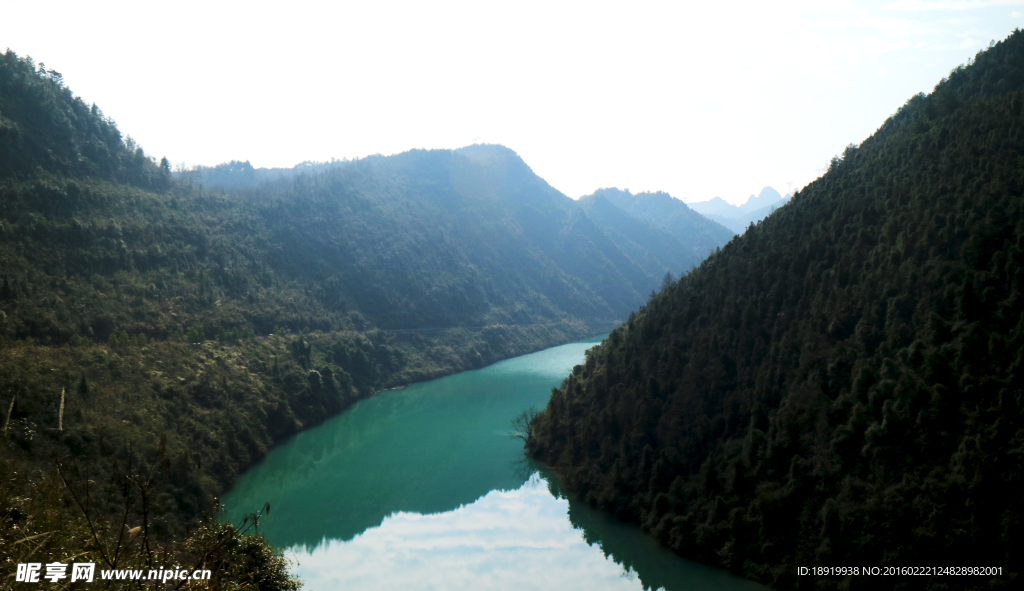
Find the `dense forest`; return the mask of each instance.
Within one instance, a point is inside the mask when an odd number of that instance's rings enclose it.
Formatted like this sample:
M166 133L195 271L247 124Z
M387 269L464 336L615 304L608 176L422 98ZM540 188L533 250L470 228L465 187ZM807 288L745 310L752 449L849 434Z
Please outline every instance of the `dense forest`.
M625 319L671 273L681 275L729 237L716 242L700 235L677 257L646 252L642 237L655 229L640 219L609 234L581 206L545 183L512 151L497 145L430 151L261 171L244 162L181 171L151 157L97 108L74 96L58 73L10 51L0 56L0 474L0 577L8 577L17 562L52 562L82 552L102 564L138 565L170 552L177 560L230 561L216 587L240 583L234 577L259 576L261 588L290 588L282 562L262 543L239 532L256 529L256 518L237 530L203 516L240 472L260 459L273 444L383 389L475 367L606 330Z
M576 367L533 423L528 452L557 469L568 489L589 503L639 525L678 553L779 588L819 589L870 588L987 589L1019 586L1024 508L1018 499L1024 473L1024 34L1018 31L951 72L931 93L914 96L860 146L850 145L822 177L794 195L791 202L728 243L690 274L661 291ZM797 567L999 567L999 576L797 576Z
M679 269L691 270L711 252L732 238L733 233L723 226L698 213L679 200L664 192L632 194L627 190L605 188L583 197L579 201L586 214L608 234L616 238L616 243L638 260L653 256L662 260L661 265L670 270Z

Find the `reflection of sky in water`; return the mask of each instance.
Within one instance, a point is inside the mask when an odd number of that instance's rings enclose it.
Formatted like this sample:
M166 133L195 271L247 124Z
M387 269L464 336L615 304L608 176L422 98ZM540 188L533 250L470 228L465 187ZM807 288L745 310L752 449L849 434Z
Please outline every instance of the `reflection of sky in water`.
M510 590L546 588L564 590L638 590L664 585L671 589L756 591L763 588L718 570L688 562L655 545L636 528L612 521L575 502L571 511L593 526L589 533L596 538L616 537L616 545L625 545L640 553L631 557L607 556L599 543L591 546L569 519L570 501L552 496L544 479L535 474L519 490L492 491L475 502L447 512L426 515L402 511L386 517L380 526L369 529L348 541L324 540L315 548L292 547L285 554L299 564L295 569L309 591L380 589L425 590ZM616 560L639 559L640 573L622 567Z
M624 573L622 567L583 540L581 532L573 528L567 518L568 500L553 498L543 480L535 476L517 490L491 492L473 503L448 512L428 515L403 512L391 515L378 527L369 529L348 542L326 541L310 552L300 549L289 550L288 556L299 563L296 569L309 591L344 589L451 589L497 590L549 588L560 589L642 589L633 573Z
M528 407L544 408L552 391L596 340L561 346L366 399L320 426L301 433L270 452L263 462L242 476L226 499L227 518L236 523L268 501L274 510L269 519L260 522L260 533L299 562L296 571L310 591L346 589L604 589L735 590L757 588L738 578L684 560L661 547L637 528L617 521L578 502L553 493L543 467L525 462L522 442L509 436L512 419ZM539 469L545 478L529 475Z
M270 502L274 517L261 530L270 542L280 547L317 544L324 538L346 540L381 523L386 516L399 512L440 513L471 503L493 490L513 490L520 487L532 471L517 468L523 461L523 442L509 436L512 419L528 407L544 408L552 391L594 342L573 343L497 363L479 370L469 371L375 396L314 428L304 431L271 451L261 463L241 476L225 500L229 520L238 524L244 515Z

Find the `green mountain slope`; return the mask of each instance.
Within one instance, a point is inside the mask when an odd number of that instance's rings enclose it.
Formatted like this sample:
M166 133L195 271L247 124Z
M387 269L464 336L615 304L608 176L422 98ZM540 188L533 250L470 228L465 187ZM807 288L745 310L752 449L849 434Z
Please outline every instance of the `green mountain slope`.
M666 269L657 257L673 256L644 249L673 248L688 251L671 263L675 273L700 261L695 252L715 242L637 245L596 225L578 203L553 190L508 149L491 146L472 150L493 152L491 162L470 157L468 151L415 151L387 158L371 158L257 187L242 195L213 195L176 185L157 191L94 177L43 174L22 179L12 175L0 187L7 204L0 230L0 297L6 317L0 330L8 339L31 338L56 345L80 336L103 342L119 331L160 339L197 329L210 338L228 331L272 332L278 326L295 330L339 330L350 328L414 329L585 322L598 331L625 317L657 286ZM110 293L130 294L130 305L110 298Z
M589 218L622 249L623 253L640 263L644 268L660 270L662 277L667 273L677 276L684 274L699 264L702 259L695 251L702 243L698 240L692 240L689 248L678 239L664 230L627 213L599 194L581 198L580 203ZM713 250L715 246L711 246L705 254Z
M272 445L382 389L468 369L602 331L627 317L659 283L665 270L634 248L624 249L587 216L583 208L545 183L513 152L499 146L475 146L259 172L242 163L173 175L165 159L158 164L91 105L87 106L64 86L60 76L8 51L0 57L0 410L0 554L14 551L27 531L45 535L56 519L76 520L75 503L54 470L55 460L85 473L77 483L89 487L88 467L120 465L158 473L160 494L145 506L161 544L181 536L243 470L261 458ZM33 551L37 562L50 562L78 550L55 538ZM224 191L203 189L204 179L223 184ZM0 563L0 576L7 576L14 562ZM130 520L143 520L136 502Z
M32 60L23 60L9 50L0 56L0 178L35 176L39 172L88 176L153 188L166 188L169 180L169 167L164 160L162 168L153 164L130 138L125 142L115 124L104 116L95 105L87 105L64 86L61 75L53 70L45 70L41 63L38 70Z
M942 81L930 95L914 96L869 139L834 159L828 172L768 218L734 240L631 317L574 370L533 425L530 453L555 467L570 489L592 504L638 524L676 551L781 588L1009 588L1019 583L1024 507L1016 500L1024 474L1024 104L1024 32L1018 31ZM948 577L796 576L798 566L989 566L1003 569L1000 576Z
M581 203L600 196L637 219L644 221L674 236L687 247L693 260L701 262L711 251L732 238L732 232L719 224L706 218L688 207L685 203L663 192L631 194L631 192L614 189L599 189L591 196L581 198Z
M273 233L274 265L320 289L341 289L337 296L382 327L403 329L441 326L551 322L571 317L608 323L628 315L658 278L628 258L580 210L577 203L551 188L511 151L498 146L475 146L457 151L414 151L386 158L371 158L303 178L283 187L262 215Z

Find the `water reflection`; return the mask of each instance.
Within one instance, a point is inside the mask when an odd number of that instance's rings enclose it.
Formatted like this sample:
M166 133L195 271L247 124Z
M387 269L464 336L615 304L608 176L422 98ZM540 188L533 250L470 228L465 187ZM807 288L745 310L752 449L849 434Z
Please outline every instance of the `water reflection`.
M265 536L279 547L318 545L323 538L348 540L395 512L442 513L473 502L493 490L517 490L533 471L514 468L522 459L522 442L508 436L512 419L527 407L545 407L551 391L599 338L509 359L484 368L381 394L275 448L260 465L243 475L225 501L231 519L237 523L243 515L270 501L274 517L266 523Z
M573 589L632 589L637 587L622 576L622 569L586 544L565 518L566 503L551 496L542 480L533 478L514 491L492 491L474 503L449 512L431 515L402 512L390 516L378 527L370 529L347 542L328 541L311 550L294 549L288 554L299 562L297 571L310 591L334 589L532 589L536 588Z
M545 406L551 391L597 340L558 347L365 400L343 414L273 450L263 463L243 476L225 501L233 521L269 501L274 510L270 518L261 522L261 533L299 562L297 570L308 590L359 589L534 589L540 587L567 589L749 589L758 587L730 575L683 560L660 547L637 528L617 522L559 494L553 477L523 460L521 441L509 437L510 421L525 408Z
M649 589L757 590L762 588L717 570L683 560L660 547L637 529L610 519L579 503L554 496L548 482L536 473L519 488L511 491L492 491L475 502L452 511L429 515L401 511L387 517L379 527L371 528L348 541L326 540L314 548L292 547L286 554L298 564L296 569L309 591L341 589L454 589L499 590L549 588L560 589L644 590Z
M703 590L768 591L765 587L734 576L727 572L685 560L663 547L637 527L620 521L570 497L568 501L568 520L576 530L582 533L582 539L592 547L600 549L603 556L617 563L624 572L636 573L641 589L692 590ZM542 473L550 479L549 490L554 497L565 497L553 475L543 468Z

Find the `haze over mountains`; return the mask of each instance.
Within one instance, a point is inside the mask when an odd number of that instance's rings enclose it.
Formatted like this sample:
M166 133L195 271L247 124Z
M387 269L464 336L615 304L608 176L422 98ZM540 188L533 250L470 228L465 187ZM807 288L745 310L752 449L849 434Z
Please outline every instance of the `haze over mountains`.
M833 159L827 173L794 196L791 203L730 242L690 274L662 291L576 366L532 425L531 454L557 469L573 492L597 507L639 525L675 551L781 589L1007 589L1019 587L1024 509L1019 497L1024 480L1024 31L1018 30L939 82L931 94L913 96L868 139ZM848 572L800 576L799 566L940 567L910 576L873 576ZM940 570L953 566L990 568L976 571Z
M996 566L1000 577L919 577L911 582L929 588L1009 588L1019 582L1024 452L1024 33L1018 31L939 83L932 94L914 96L870 138L834 159L827 173L765 219L784 199L769 187L736 209L718 199L692 205L733 225L727 229L666 194L603 189L575 201L552 188L508 147L477 145L261 171L239 161L174 174L63 85L62 77L8 51L0 60L0 402L6 410L0 466L0 555L46 563L92 551L95 538L68 489L105 491L92 516L118 534L151 518L153 542L171 547L241 472L282 440L383 389L458 371L621 325L573 371L532 426L528 452L555 468L579 498L640 526L676 552L775 586L824 589L896 587L901 578L796 577L797 566ZM150 467L160 476L149 504L127 502ZM228 565L271 556L258 542ZM96 465L139 473L89 474ZM15 561L0 561L0 577L13 576Z
M732 237L718 224L697 213L681 201L663 192L631 194L628 190L611 189L601 189L590 195L582 197L579 202L592 217L596 216L604 220L605 227L611 228L614 224L613 218L623 220L632 218L671 236L676 242L661 245L655 250L666 255L677 253L691 261L695 257L701 260L708 255L707 247L725 243Z
M727 239L728 234L670 199L676 210L689 213L659 228L648 218L630 216L612 204L596 209L563 196L540 179L510 150L497 146L472 146L455 151L414 151L398 155L264 173L262 183L254 181L259 172L239 162L200 171L208 187L233 190L235 197L190 205L203 247L193 248L198 236L163 244L163 237L179 236L186 224L174 199L141 197L134 209L147 212L145 220L119 222L116 234L126 247L120 256L104 258L107 273L124 271L146 277L182 296L207 333L246 328L265 334L278 325L299 329L335 330L366 323L389 330L549 322L573 319L610 325L641 304L667 273L682 275ZM145 321L133 316L133 308L103 309L89 252L104 252L100 244L121 207L117 200L95 201L93 187L66 180L52 188L70 205L37 222L48 225L48 240L7 259L2 273L7 285L23 294L54 272L66 277L60 299L41 290L40 297L23 300L4 328L9 337L61 342L76 334L103 339L120 330L156 338L190 330L189 320L173 320L146 295L137 304L150 310ZM27 212L54 198L19 199L14 195L6 216L16 226ZM42 143L58 133L42 134L23 124L16 141ZM165 171L154 167L153 176L166 190L175 191ZM72 326L61 320L72 305L80 309ZM168 271L189 267L185 285ZM245 220L243 233L232 234L233 219ZM600 227L588 214L588 209L602 221ZM20 193L39 189L21 185ZM215 310L203 304L218 300Z
M732 230L737 234L742 234L751 223L757 223L769 215L776 209L788 202L790 195L784 197L771 187L764 187L757 196L752 194L744 204L737 206L733 205L718 197L706 201L689 203L690 208Z
M320 243L306 256L297 255L295 270L303 269L306 260L330 256L321 273L333 274L348 289L361 284L360 273L374 273L394 292L357 293L353 305L384 328L399 328L536 322L536 314L549 320L568 310L582 318L623 319L659 285L667 272L679 277L731 237L728 231L688 209L684 203L663 193L636 196L612 188L575 202L540 180L513 151L498 145L476 145L456 150L414 151L389 157L375 156L360 161L304 164L291 169L254 169L247 163L233 163L195 170L193 181L252 200L275 199L295 210L284 217L305 221L307 215L365 227L391 225L389 232L403 235L403 252L389 255L398 261L411 261L433 251L454 249L450 276L464 278L441 292L402 279L374 253L390 240L390 233L367 238L359 272L346 252L358 246L333 244L350 240L347 231L329 238L330 244ZM503 301L446 312L444 317L434 316L432 310L483 293ZM501 316L497 309L517 308L525 316ZM392 184L384 194L372 178L386 178ZM425 307L418 299L433 291L437 301ZM351 194L365 194L373 197L352 202ZM277 243L292 243L291 237L280 235ZM596 197L607 192L614 200ZM544 288L536 280L546 276ZM525 289L545 296L527 295ZM302 179L317 179L313 185Z
M141 515L137 503L126 509L133 524L152 518L154 538L165 544L183 534L244 469L260 459L273 444L382 389L455 372L611 329L651 296L669 274L681 276L729 239L730 233L671 199L672 216L652 223L643 196L618 195L618 204L574 201L551 187L510 149L493 145L407 153L265 171L238 161L174 175L166 158L158 162L128 138L97 108L74 96L58 74L10 51L0 56L0 364L0 391L5 412L3 471L32 477L0 479L0 532L7 532L13 515L48 515L70 525L32 551L41 563L80 553L84 526L72 500L38 492L54 490L53 458L64 458L69 466L109 466L118 461L145 470L166 456L171 464L158 470L161 492ZM49 520L18 524L19 538L53 531ZM12 551L16 539L2 535L0 552ZM113 485L108 492L116 506L120 489Z

